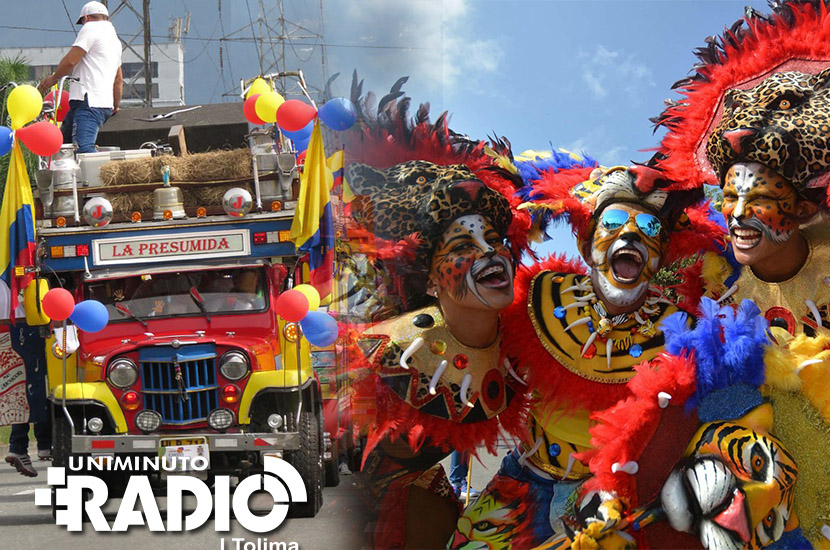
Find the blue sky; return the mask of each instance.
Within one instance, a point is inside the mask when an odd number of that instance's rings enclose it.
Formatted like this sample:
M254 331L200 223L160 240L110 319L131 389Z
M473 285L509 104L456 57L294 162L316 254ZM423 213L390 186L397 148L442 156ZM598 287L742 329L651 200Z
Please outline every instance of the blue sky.
M767 13L766 1L756 0L443 0L323 0L321 17L319 0L284 0L286 18L313 32L288 25L295 37L323 32L326 43L327 73L341 72L332 90L347 97L353 68L367 81L364 87L382 95L400 75L411 77L404 89L415 103L430 101L434 115L448 109L454 130L481 138L494 134L507 136L516 151L554 147L586 152L605 164L621 164L648 159L649 153L639 152L659 143L648 119L661 111L664 98L676 96L670 85L687 74L695 62L692 50L742 16L745 4ZM222 94L235 88L239 79L259 74L258 53L253 41L220 42L220 38L237 30L236 38L250 38L253 31L243 28L258 16L258 0L222 0L222 19L218 17L218 0L151 0L153 39L164 42L170 18L191 11L191 29L185 40L186 99L189 104L239 100ZM5 7L4 20L0 25L0 46L70 45L76 28L71 24L84 2L79 0L39 0L36 16L28 2ZM287 53L288 67L303 67L310 83L323 84L319 39L300 37ZM136 20L125 11L113 19L123 37L136 29ZM265 0L265 16L276 27L276 1ZM576 253L569 239L557 239L557 248ZM57 32L10 29L16 26L53 29ZM219 47L223 48L221 71Z

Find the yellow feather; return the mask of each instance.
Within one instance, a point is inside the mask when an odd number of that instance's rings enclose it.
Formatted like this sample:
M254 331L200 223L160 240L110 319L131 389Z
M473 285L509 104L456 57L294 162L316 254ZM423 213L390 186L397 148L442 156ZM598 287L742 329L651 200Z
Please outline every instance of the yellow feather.
M724 257L712 251L704 253L702 269L701 274L705 281L710 285L722 285L730 270L730 266Z

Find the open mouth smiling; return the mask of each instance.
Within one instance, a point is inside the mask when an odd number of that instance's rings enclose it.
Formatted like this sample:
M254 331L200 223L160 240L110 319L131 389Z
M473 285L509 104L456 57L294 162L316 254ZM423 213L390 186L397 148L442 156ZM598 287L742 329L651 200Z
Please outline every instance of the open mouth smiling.
M485 288L496 289L502 289L510 285L510 276L503 262L499 259L494 259L486 264L485 266L472 275L475 283Z
M610 266L613 278L618 282L627 284L635 282L639 277L645 266L645 259L641 251L633 245L627 245L614 251L611 256Z
M730 228L730 233L733 245L737 248L747 250L755 247L761 242L762 234L761 232L755 229L740 225L735 225Z

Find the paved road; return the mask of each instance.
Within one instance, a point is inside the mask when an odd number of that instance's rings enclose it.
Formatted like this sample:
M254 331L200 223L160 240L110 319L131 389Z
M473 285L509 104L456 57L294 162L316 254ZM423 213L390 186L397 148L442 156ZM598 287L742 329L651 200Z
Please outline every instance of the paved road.
M95 533L87 523L82 533L68 533L65 528L56 526L48 507L37 507L34 503L35 488L46 487L46 468L49 463L39 462L34 465L42 473L36 478L24 478L6 463L0 463L0 547L18 550L41 550L55 545L86 550L129 550L126 545L134 549L171 550L197 549L202 550L275 550L294 547L286 543L297 542L297 547L307 550L335 550L364 548L364 532L367 527L367 518L364 505L356 488L356 476L343 476L338 487L324 489L324 506L315 518L290 518L274 532L262 536L247 531L232 519L229 533L215 533L213 521L195 531L181 533L153 533L144 528L132 528L126 533ZM500 461L499 457L484 455L481 463L474 461L473 472L473 486L479 490L495 472ZM259 507L254 499L251 508L267 510L265 502ZM0 444L0 458L5 456L7 448ZM507 449L507 445L500 447L500 457ZM165 513L162 500L160 507L164 519ZM272 545L283 541L287 546ZM449 470L449 458L444 467ZM117 548L120 543L126 548ZM114 518L108 517L111 524Z

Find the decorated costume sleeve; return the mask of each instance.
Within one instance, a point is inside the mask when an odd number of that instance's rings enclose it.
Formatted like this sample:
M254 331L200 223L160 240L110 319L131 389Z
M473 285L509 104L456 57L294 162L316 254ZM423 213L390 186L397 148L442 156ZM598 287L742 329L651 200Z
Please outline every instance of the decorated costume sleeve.
M759 391L764 375L763 353L767 344L766 325L753 303L746 301L736 309L720 307L716 302L704 298L695 328L687 328L683 313L671 317L662 325L666 336L666 352L649 365L642 365L629 385L634 396L593 417L599 422L592 430L592 443L597 449L588 459L596 477L586 485L586 489L610 491L629 501L634 509L626 514L635 515L642 510L660 509L676 532L693 534L707 548L761 548L784 538L799 537L798 532L785 535L797 525L792 506L797 467L787 447L772 435L772 410ZM665 525L658 523L638 535L643 545L667 544ZM678 448L683 432L690 443ZM659 466L676 463L669 474Z
M476 452L476 447L485 446L494 453L501 427L515 434L521 427L524 396L510 380L497 341L488 348L470 348L459 343L449 332L437 307L433 306L409 313L369 329L358 337L357 346L367 369L357 389L357 399L374 405L375 417L370 419L372 423L368 445L369 451L382 439L404 437L415 451L425 444L447 451L453 450Z
M830 498L827 491L830 486L830 470L824 457L830 445L830 351L830 337L822 335L811 337L801 334L784 346L770 346L765 354L766 376L766 389L774 410L775 433L786 445L795 458L799 468L799 480L795 488L795 507L804 536L817 548L830 548Z

